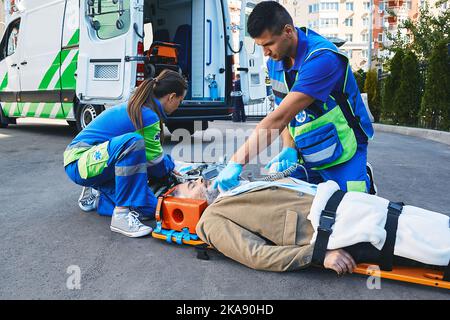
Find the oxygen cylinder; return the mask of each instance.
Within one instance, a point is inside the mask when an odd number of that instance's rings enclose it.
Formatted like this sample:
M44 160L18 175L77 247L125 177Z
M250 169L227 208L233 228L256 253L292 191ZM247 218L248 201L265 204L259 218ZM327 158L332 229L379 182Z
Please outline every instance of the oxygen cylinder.
M218 84L216 80L215 79L215 75L212 75L212 79L209 84L210 94L211 99L214 101L219 99L219 95Z

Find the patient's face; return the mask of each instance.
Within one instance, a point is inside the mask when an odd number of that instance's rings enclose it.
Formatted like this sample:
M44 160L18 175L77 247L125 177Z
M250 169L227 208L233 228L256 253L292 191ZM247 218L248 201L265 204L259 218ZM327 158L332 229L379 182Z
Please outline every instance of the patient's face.
M198 178L200 179L190 181L186 183L177 186L177 196L181 198L185 198L202 200L206 200L209 204L213 203L219 194L218 190L213 189L211 181L202 178Z

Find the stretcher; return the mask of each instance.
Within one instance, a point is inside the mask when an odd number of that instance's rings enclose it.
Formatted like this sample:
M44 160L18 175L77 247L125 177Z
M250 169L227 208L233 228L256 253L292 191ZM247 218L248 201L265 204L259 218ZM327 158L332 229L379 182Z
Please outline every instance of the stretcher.
M202 241L196 234L196 226L202 215L208 205L205 200L182 199L171 196L174 189L172 188L159 197L155 216L156 218L157 226L152 234L153 238L180 245L188 245L197 248L198 259L209 260L207 250L212 248ZM358 265L354 272L357 274L417 284L427 286L450 289L450 281L444 281L444 272L438 270L412 267L394 266L391 271L384 271L376 265L363 263Z
M145 65L147 76L151 78L156 77L160 74L163 70L168 69L181 73L181 68L179 64L179 59L178 59L180 48L179 44L170 43L166 42L154 41L151 47L145 54L148 59Z
M355 270L354 268L354 273L364 275L377 277L385 279L395 280L405 282L434 287L437 287L446 289L450 289L450 282L443 280L445 274L441 271L430 269L419 268L405 267L394 267L392 271L383 271L376 268L372 265L368 264L359 264Z

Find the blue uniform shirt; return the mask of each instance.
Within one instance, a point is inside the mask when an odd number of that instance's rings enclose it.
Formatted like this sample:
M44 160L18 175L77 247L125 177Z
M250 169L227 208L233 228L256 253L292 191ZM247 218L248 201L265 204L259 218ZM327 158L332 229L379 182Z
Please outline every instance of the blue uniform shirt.
M286 79L290 88L290 92L301 92L310 96L319 101L325 102L332 91L342 91L347 66L346 62L333 52L323 50L313 54L308 60L301 65L305 57L307 46L307 40L306 35L301 29L297 29L298 38L299 40L295 62L291 69L287 69L283 61L277 61L275 64L277 71L283 70L287 76ZM297 76L297 80L292 84L292 83Z
M331 92L336 91L342 91L344 84L347 67L347 62L337 54L328 50L322 50L312 54L310 58L304 62L308 46L308 39L305 33L299 28L297 28L298 42L297 53L294 64L290 69L286 67L284 61L277 61L273 64L276 71L284 71L290 92L300 92L306 94L319 101L326 102ZM364 133L360 130L356 130L355 135L362 140L366 139ZM314 118L308 118L305 123L312 121ZM306 110L307 113L313 113L309 110Z

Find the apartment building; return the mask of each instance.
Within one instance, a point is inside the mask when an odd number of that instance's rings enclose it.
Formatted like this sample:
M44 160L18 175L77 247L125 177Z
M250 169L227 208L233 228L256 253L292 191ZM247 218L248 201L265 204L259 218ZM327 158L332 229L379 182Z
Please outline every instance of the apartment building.
M383 49L391 44L387 36L388 33L396 35L400 29L400 34L407 39L409 36L404 29L399 27L408 19L415 21L419 18L420 8L428 4L430 10L434 15L438 15L440 11L450 8L450 1L446 1L439 6L435 6L439 0L375 0L374 8L376 13L373 21L374 25L373 29L374 49L374 53L373 57L380 59L389 55L388 51Z
M371 2L368 0L279 0L279 3L286 7L293 17L294 21L297 26L305 26L315 31L328 38L337 38L345 41L345 44L339 49L348 56L353 70L363 69L367 70L369 66L369 43L371 40L371 33L372 26L370 22L372 18Z

